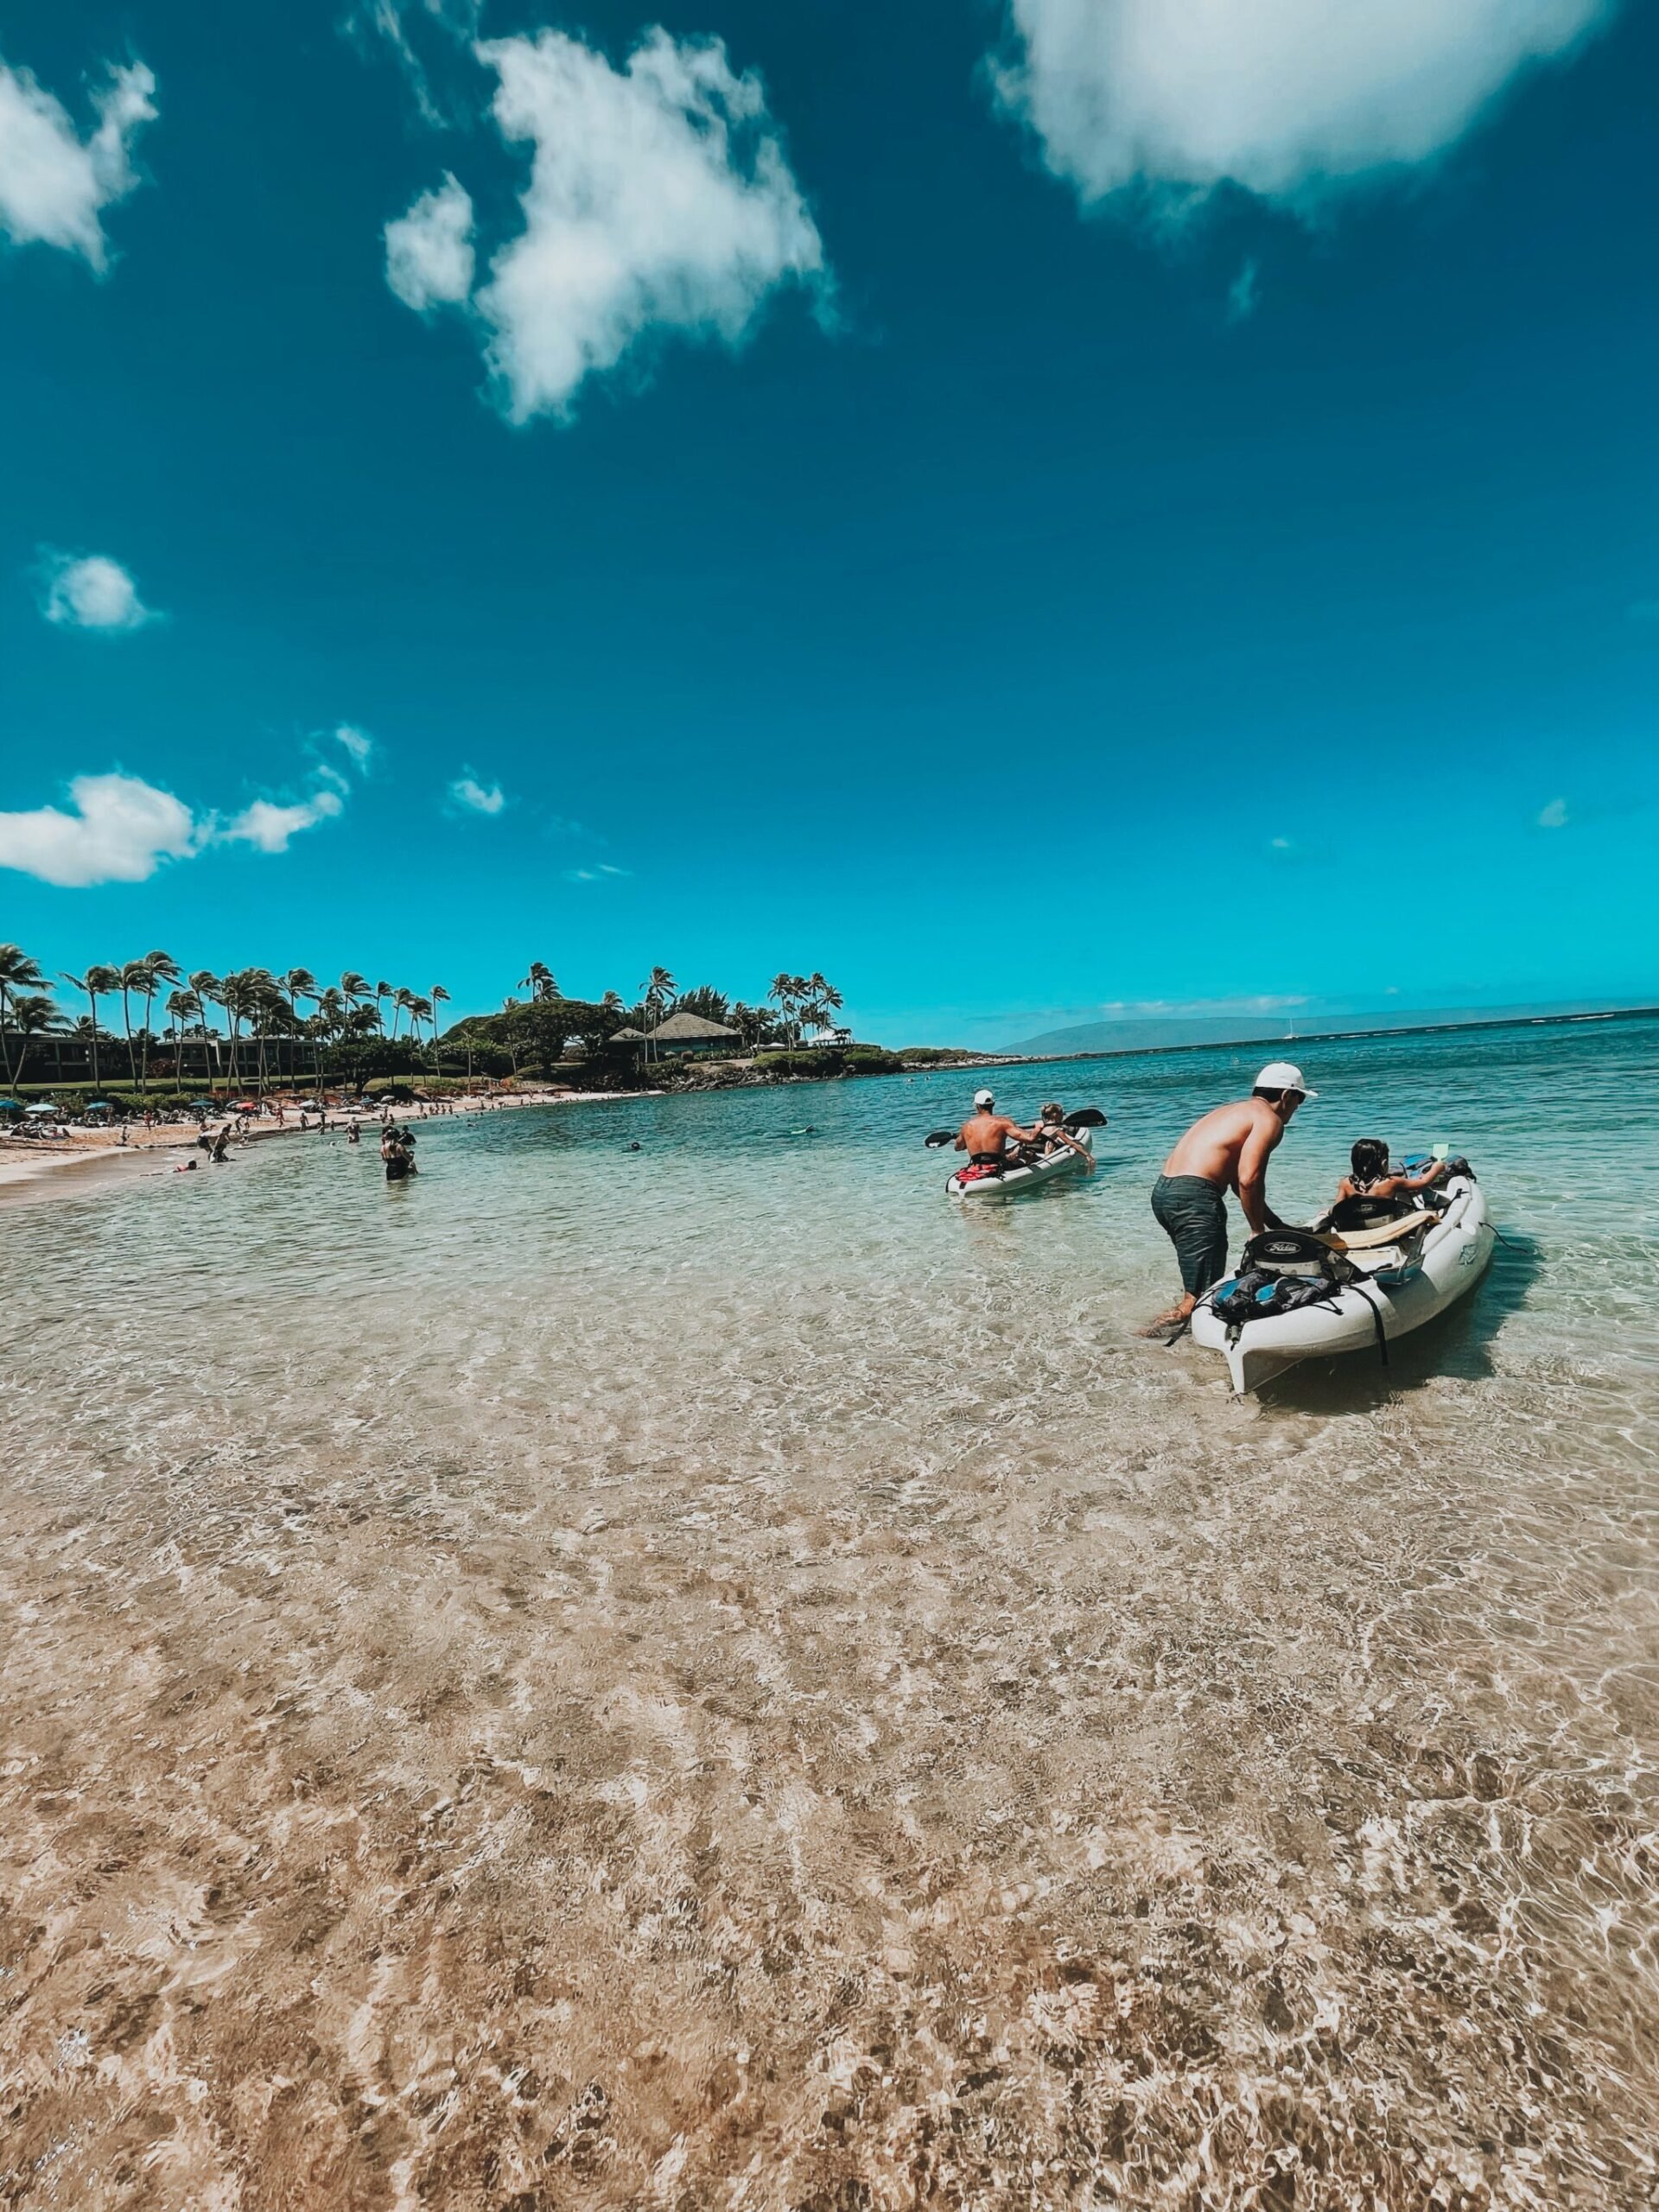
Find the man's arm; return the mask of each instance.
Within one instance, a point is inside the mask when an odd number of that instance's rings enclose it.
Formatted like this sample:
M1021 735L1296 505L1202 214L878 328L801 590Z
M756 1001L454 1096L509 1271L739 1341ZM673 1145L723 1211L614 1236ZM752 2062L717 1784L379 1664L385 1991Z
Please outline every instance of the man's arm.
M1258 1116L1240 1151L1236 1188L1252 1233L1286 1227L1268 1205L1266 1188L1267 1161L1283 1135L1283 1125L1275 1116Z

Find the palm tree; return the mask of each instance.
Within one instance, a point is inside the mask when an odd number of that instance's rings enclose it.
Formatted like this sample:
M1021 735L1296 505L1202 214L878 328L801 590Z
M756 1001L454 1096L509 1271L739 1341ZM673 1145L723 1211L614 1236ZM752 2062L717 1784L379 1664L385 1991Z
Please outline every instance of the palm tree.
M819 972L816 971L805 981L806 1004L804 1010L805 1021L817 1032L832 1026L830 1017L843 1007L842 997Z
M430 988L429 1001L432 1010L435 1075L441 1080L442 1075L438 1024L436 1009L441 1006L450 1001L450 995L442 984L435 984Z
M77 1023L75 1033L85 1039L90 1056L91 1079L95 1090L99 1084L98 1046L100 1041L97 1003L99 995L111 993L119 988L118 973L107 965L89 965L84 978L64 972L60 979L88 998L91 1010L90 1027L84 1029Z
M559 986L545 963L533 960L525 978L520 979L517 988L529 990L533 1000L551 1000L562 996Z
M227 974L221 982L219 996L227 1015L230 1035L230 1073L232 1089L238 1079L238 1039L243 1022L256 1023L264 1017L275 988L273 979L263 969L249 969ZM263 1083L263 1044L260 1076Z
M375 1002L378 1022L383 1034L385 1033L384 1001L393 996L393 987L385 980L375 982L372 995Z
M41 993L28 992L19 993L9 983L6 993L12 1023L21 1040L16 1077L21 1083L27 1064L30 1038L63 1029L62 1017L50 996Z
M731 1026L735 1028L751 1051L756 1049L762 1041L769 1019L763 1008L753 1007L740 1000L732 1006L729 1017Z
M3 1064L8 1090L13 1081L10 1050L4 1039L8 1011L14 1009L19 995L33 991L47 979L37 963L16 944L0 944L0 1059Z
M210 1095L216 1095L217 1071L214 1057L208 1050L207 1040L210 1033L207 1016L207 1005L222 1003L222 983L211 970L192 971L188 979L189 988L197 999L201 1010L200 1033L204 1042L204 1059L207 1066Z
M185 1026L189 1020L201 1012L201 1002L193 990L173 990L165 1003L165 1009L173 1025L175 1059L175 1083L181 1082L183 1072L182 1041Z
M410 1032L417 1055L420 1043L419 1031L422 1022L433 1021L435 1034L435 1022L433 1006L429 998L412 994L407 994Z
M675 980L664 966L658 965L653 967L643 988L643 1008L647 1031L646 1058L650 1058L650 1032L657 1027L671 1002L676 988Z
M778 1004L785 1046L789 1044L801 980L781 970L773 979L766 995L768 999Z
M148 1063L154 1000L163 984L176 984L182 977L178 963L166 951L156 950L147 953L141 963L144 978L141 991L145 1002L145 1009L141 1083L141 1090L147 1095Z
M321 1052L322 1042L335 1042L343 1033L350 1014L346 1001L340 989L328 986L317 993L314 1031L318 1039L317 1083L320 1094L322 1077Z
M391 1034L392 1041L396 1040L398 1013L410 1014L413 1004L413 993L406 987L398 987L392 994L394 1012Z
M136 991L142 995L149 980L148 971L143 960L133 960L123 963L118 971L128 1058L130 1084L136 1088L137 1084L137 1063L130 1017L130 996Z
M317 1001L319 988L311 971L302 967L296 967L288 971L280 980L286 991L296 1028L302 1027L298 1002L303 997ZM321 1088L321 1062L319 1057L316 1061L317 1089Z

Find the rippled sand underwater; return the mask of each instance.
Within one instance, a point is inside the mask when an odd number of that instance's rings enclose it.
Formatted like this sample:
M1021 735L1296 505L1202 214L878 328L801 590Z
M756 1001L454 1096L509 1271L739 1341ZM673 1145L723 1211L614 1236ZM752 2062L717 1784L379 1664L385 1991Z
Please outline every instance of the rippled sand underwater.
M960 1103L960 1077L559 1109L423 1128L419 1182L388 1192L372 1154L296 1141L211 1173L0 1211L5 1484L0 1489L0 2203L85 2208L740 2207L1627 2208L1659 2202L1656 1845L1659 1029L1303 1048L1324 1095L1287 1140L1281 1204L1311 1209L1359 1133L1468 1147L1510 1238L1471 1309L1376 1368L1305 1371L1260 1403L1234 1404L1202 1358L1135 1341L1170 1273L1145 1197L1167 1136L1250 1070L1218 1053L1005 1077L1011 1102L1094 1096L1113 1115L1096 1179L965 1220L917 1139Z

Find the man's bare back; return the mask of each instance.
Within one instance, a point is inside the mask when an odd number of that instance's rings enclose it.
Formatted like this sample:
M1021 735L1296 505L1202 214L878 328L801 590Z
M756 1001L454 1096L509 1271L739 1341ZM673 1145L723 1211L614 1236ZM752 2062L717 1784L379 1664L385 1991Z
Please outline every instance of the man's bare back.
M1199 1299L1225 1272L1228 1237L1224 1192L1236 1192L1253 1234L1285 1226L1267 1203L1267 1165L1306 1092L1299 1070L1284 1062L1263 1069L1252 1096L1214 1109L1192 1125L1171 1152L1153 1192L1153 1211L1174 1244L1182 1274L1183 1298L1141 1333L1155 1335L1185 1325Z
M1243 1196L1244 1187L1263 1183L1267 1160L1283 1137L1286 1122L1280 1110L1265 1099L1255 1096L1222 1105L1199 1118L1178 1142L1163 1166L1165 1176L1195 1176ZM1258 1230L1270 1224L1251 1217L1251 1227Z
M954 1148L968 1152L973 1160L1004 1157L1008 1140L1032 1141L1034 1132L1024 1128L1009 1117L988 1109L976 1113L960 1129Z

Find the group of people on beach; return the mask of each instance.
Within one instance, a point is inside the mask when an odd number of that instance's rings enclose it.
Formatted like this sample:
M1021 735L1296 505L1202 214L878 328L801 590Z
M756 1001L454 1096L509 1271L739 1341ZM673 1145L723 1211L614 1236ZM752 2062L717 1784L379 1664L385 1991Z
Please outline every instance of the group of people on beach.
M1300 1066L1274 1061L1261 1069L1249 1096L1217 1106L1194 1121L1171 1151L1150 1194L1153 1214L1173 1245L1183 1290L1179 1301L1148 1324L1142 1334L1164 1337L1183 1331L1202 1297L1227 1274L1229 1243L1226 1194L1236 1194L1252 1236L1289 1227L1270 1207L1267 1192L1268 1165L1301 1104L1319 1095L1309 1088ZM997 1112L993 1092L982 1089L956 1140L956 1149L968 1153L970 1166L995 1173L1069 1144L1092 1173L1093 1159L1066 1129L1060 1104L1046 1104L1031 1129ZM1363 1138L1353 1145L1350 1173L1338 1186L1337 1203L1361 1195L1384 1200L1418 1194L1446 1173L1442 1162L1416 1175L1390 1171L1389 1146L1380 1139Z

